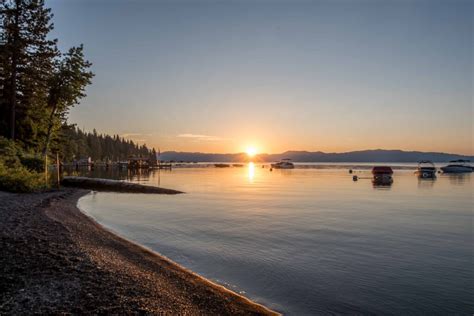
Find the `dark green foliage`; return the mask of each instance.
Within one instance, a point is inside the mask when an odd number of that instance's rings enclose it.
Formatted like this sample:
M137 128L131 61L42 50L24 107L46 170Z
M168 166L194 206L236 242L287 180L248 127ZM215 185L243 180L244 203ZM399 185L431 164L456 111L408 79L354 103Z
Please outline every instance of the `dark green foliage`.
M21 164L29 170L39 172L44 172L44 160L41 156L33 154L25 154L21 156L19 156Z
M44 171L44 164L49 154L58 152L63 161L90 157L95 160L124 160L131 156L149 157L154 154L154 150L150 151L145 144L141 146L118 136L98 135L96 131L92 133L86 133L67 124L67 117L71 108L79 103L85 96L85 89L91 82L93 74L90 70L91 63L85 59L82 45L70 48L65 54L58 51L56 39L51 39L49 33L53 28L51 10L45 7L44 0L0 0L0 189L22 192L29 192L45 187L45 174L37 173Z
M66 121L69 110L85 96L85 87L91 83L93 75L89 70L91 63L86 60L83 53L83 46L73 47L63 54L57 49L57 39L51 39L49 34L53 27L51 10L45 7L44 0L0 0L0 135L17 141L23 148L47 155L51 142L57 139L57 134L61 127Z
M59 130L62 125L66 124L67 118L70 108L79 103L80 99L85 97L85 87L90 84L94 74L88 70L92 64L84 59L83 50L83 45L71 48L64 56L62 60L58 61L57 65L50 79L48 97L48 107L51 112L49 117L47 130L43 147L43 155L47 155L51 141L54 136L55 132Z
M83 46L73 47L63 54L57 49L57 39L50 39L50 32L53 28L51 10L45 7L44 0L0 0L0 189L18 192L29 192L44 188L46 175L38 172L44 172L44 167L51 145L57 150L67 148L71 151L70 139L62 139L59 132L66 123L69 110L85 96L85 87L91 83L93 75L89 70L91 63L86 60L83 53Z
M20 164L20 160L19 158L22 152L21 148L13 141L1 136L0 137L0 162L2 162L6 167L10 167L10 168L18 166Z
M25 151L18 143L14 141L1 136L0 137L0 160L6 167L13 168L20 166L20 165L25 167L29 170L41 172L44 171L44 161L40 155Z
M56 60L60 55L56 45L56 40L48 39L48 34L53 28L51 21L52 14L49 9L45 8L43 0L2 0L0 4L1 17L0 22L0 43L1 47L0 66L0 109L1 113L0 120L0 135L15 139L27 148L39 148L46 132L49 112L47 105L49 79L55 67Z
M61 139L67 139L68 141L58 141L59 146L55 148L61 153L61 159L65 161L70 161L83 158L90 157L94 160L106 161L109 160L114 161L127 160L130 156L139 157L156 157L154 148L150 150L146 145L139 145L130 140L127 140L116 135L113 136L98 134L95 130L91 133L87 133L73 126L63 126L60 135Z
M45 183L44 179L44 175L35 171L30 171L25 167L21 165L14 168L9 168L0 160L0 190L23 193L29 192L33 192L43 190L48 187Z
M43 168L43 164L42 160L28 153L25 153L23 149L14 142L3 137L0 137L0 190L4 190L12 192L32 192L41 190L47 188L43 173L39 173Z

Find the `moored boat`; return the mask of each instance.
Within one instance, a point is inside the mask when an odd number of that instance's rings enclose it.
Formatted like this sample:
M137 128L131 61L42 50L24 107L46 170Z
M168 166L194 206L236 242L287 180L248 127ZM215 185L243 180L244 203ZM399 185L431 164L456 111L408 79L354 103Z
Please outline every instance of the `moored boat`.
M432 162L428 160L423 160L418 163L418 167L416 172L415 173L418 177L423 178L435 178L436 176L436 168L433 162Z
M229 164L218 163L213 165L217 168L226 168L230 167L230 164Z
M282 159L281 161L270 165L272 166L270 167L277 169L293 169L294 167L294 165L291 161L291 159Z
M454 161L450 161L449 165L448 165L444 167L440 167L444 174L445 173L466 173L473 172L473 167L470 166L470 161L468 160L452 160Z
M381 185L389 185L393 182L393 178L392 177L393 171L391 167L387 166L374 166L372 170L373 177L372 181L374 184Z

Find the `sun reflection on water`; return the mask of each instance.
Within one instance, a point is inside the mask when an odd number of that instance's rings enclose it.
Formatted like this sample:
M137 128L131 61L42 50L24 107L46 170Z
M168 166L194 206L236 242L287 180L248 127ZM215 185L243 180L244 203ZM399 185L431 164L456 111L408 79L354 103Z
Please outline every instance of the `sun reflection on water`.
M255 166L253 162L249 162L248 165L248 176L249 182L253 182L255 174Z

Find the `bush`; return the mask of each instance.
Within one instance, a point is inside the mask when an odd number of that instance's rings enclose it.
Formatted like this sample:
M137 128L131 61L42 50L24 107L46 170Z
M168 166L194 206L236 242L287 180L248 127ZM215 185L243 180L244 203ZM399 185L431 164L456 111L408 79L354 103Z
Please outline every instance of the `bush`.
M20 165L20 161L19 158L21 151L21 150L16 144L14 141L10 140L0 136L0 162L2 162L8 167L15 167Z
M0 162L0 190L23 193L30 192L34 192L46 189L47 186L44 180L44 174L33 171L30 171L22 165L11 168L7 167L3 162Z
M33 192L46 189L48 186L45 182L43 173L44 169L43 160L33 153L27 154L18 144L11 140L1 137L0 138L0 190L3 190L13 192Z
M19 158L22 165L26 167L29 171L30 170L38 172L44 172L44 162L43 158L39 157L36 155L32 155L24 154Z

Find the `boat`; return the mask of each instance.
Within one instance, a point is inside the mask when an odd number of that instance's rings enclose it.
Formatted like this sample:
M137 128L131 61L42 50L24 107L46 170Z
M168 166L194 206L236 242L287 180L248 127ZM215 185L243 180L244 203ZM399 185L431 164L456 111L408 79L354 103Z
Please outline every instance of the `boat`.
M244 167L244 164L234 164L231 166L236 167Z
M293 169L294 167L294 165L291 161L291 159L282 159L281 161L270 165L272 166L270 167L277 169Z
M419 178L435 178L436 176L436 168L433 162L428 160L423 160L418 163L418 167L416 172L414 173L417 174Z
M450 161L448 165L444 167L440 167L444 174L445 173L465 173L474 172L473 167L470 166L470 161L468 160L452 160L454 161Z
M393 180L392 176L393 172L392 168L388 166L374 166L372 170L373 177L372 182L377 185L389 185L393 183Z
M226 164L218 163L219 164L215 164L213 165L217 168L225 168L230 167L230 164Z

